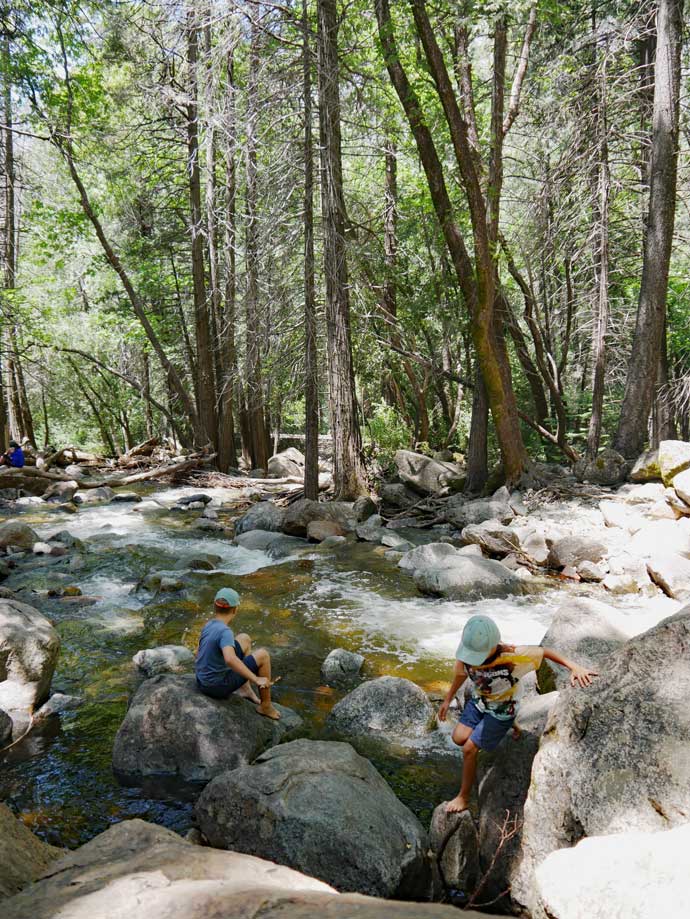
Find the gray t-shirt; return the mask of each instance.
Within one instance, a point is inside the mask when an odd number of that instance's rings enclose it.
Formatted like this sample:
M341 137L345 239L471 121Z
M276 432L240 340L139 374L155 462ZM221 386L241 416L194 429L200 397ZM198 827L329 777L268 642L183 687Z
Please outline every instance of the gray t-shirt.
M213 686L222 685L227 676L229 669L223 657L223 648L235 646L234 632L224 623L214 618L203 627L200 637L195 669L198 681L205 686Z

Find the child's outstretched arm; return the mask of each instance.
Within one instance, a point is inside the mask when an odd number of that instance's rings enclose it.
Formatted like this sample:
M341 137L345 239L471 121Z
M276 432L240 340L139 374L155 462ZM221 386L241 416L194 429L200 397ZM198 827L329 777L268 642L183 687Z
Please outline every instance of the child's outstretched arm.
M549 648L544 648L543 655L544 659L552 661L570 670L570 682L572 686L578 685L583 688L592 684L592 678L598 676L598 672L581 666L565 658L556 651Z
M451 686L439 709L438 715L439 721L445 721L448 709L459 688L464 682L467 676L464 665L461 661L456 661L453 679Z

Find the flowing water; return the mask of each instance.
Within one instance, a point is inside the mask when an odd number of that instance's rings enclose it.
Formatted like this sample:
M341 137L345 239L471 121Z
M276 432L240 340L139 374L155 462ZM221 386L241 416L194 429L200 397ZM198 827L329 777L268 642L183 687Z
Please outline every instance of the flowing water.
M468 604L419 597L412 581L385 558L383 548L351 543L332 549L308 546L278 562L265 553L234 547L229 539L192 528L198 512L172 513L169 508L192 488L156 490L146 486L142 503L84 508L72 515L36 502L22 507L22 518L43 537L64 529L85 543L84 549L59 559L40 560L19 567L6 583L53 622L63 642L52 690L80 696L84 702L75 710L50 719L0 758L0 795L41 837L54 844L74 848L115 822L134 815L183 831L190 827L194 789L158 784L146 790L120 787L111 772L111 745L137 681L130 659L139 649L172 642L195 649L199 631L209 617L214 593L222 584L236 587L243 599L235 631L245 631L272 651L275 672L283 677L275 693L277 701L295 708L304 717L307 734L318 737L326 715L341 694L320 683L320 664L328 652L337 645L366 655L366 676L390 674L412 679L433 695L441 695L447 687L459 634L468 616L480 610L495 617L507 642L539 643L557 606L571 595L594 589L555 584L529 596ZM373 758L400 798L426 822L434 806L456 789L458 761L447 734L433 755L422 746L414 755ZM141 580L151 572L174 568L184 556L208 552L220 558L214 571L193 572L183 592L158 595L141 587ZM619 602L621 622L630 634L641 631L675 610L670 601L643 602L636 598ZM237 512L223 507L228 491L206 489L224 521ZM59 599L46 595L53 587L78 586L84 596ZM427 541L432 534L406 534Z

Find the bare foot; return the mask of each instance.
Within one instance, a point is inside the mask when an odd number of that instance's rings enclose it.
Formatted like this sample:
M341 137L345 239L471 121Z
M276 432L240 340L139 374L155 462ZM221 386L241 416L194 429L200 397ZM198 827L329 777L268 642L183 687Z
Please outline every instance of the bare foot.
M512 730L512 738L515 740L519 739L522 733L522 730L518 724L514 724Z
M249 684L245 684L236 691L237 695L250 701L258 705L260 704L260 699Z
M272 720L280 720L281 717L279 712L271 705L268 706L260 705L257 708L257 712L261 715L268 718Z
M446 804L446 813L460 813L468 809L468 803L460 794Z

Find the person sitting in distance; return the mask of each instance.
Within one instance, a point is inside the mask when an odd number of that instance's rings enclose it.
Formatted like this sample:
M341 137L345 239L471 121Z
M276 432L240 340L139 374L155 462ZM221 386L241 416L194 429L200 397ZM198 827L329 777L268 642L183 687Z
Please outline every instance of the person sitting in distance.
M280 714L273 705L271 699L271 687L275 681L271 679L271 659L268 651L262 647L252 652L250 636L244 632L235 636L230 626L237 614L241 599L233 588L221 588L215 596L214 605L215 616L202 628L195 666L197 686L203 694L216 699L226 699L234 692L256 704L258 713L274 720L280 720ZM259 688L260 698L254 693L251 683Z
M0 465L4 465L16 468L23 468L25 464L25 457L22 449L18 443L14 440L10 440L9 443L8 450L0 456Z

